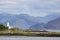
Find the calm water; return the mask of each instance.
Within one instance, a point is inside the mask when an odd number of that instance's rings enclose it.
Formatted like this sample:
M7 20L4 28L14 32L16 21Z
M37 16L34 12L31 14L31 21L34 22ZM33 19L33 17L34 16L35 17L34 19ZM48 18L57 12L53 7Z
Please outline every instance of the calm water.
M0 36L0 40L60 40L60 37L26 37L14 36Z

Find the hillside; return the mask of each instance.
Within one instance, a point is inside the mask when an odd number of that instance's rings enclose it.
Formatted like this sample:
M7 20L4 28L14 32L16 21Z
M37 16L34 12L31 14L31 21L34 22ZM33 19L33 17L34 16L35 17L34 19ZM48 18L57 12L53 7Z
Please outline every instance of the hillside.
M10 22L10 26L11 24L12 26L24 29L26 29L35 24L41 22L39 21L43 21L42 20L28 15L24 14L16 15L4 14L0 14L1 15L0 18L0 23L1 23L5 25L6 25L7 22Z
M10 22L10 25L15 27L23 29L27 29L34 25L38 25L36 24L42 23L46 23L59 17L59 15L48 15L45 17L36 17L25 14L14 15L10 14L0 14L0 23L1 23L6 26L6 23L9 22ZM39 28L42 26L38 27ZM36 27L37 27L38 26L36 26Z
M36 24L30 27L30 30L44 30L45 28L44 29L45 24L43 23L39 23L37 24Z
M47 29L59 29L60 31L60 17L47 23L45 27Z

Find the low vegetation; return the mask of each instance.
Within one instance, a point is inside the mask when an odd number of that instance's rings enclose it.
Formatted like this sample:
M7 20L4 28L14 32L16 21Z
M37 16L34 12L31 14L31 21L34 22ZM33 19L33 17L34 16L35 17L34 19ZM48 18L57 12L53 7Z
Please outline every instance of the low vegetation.
M60 36L60 32L50 32L43 30L45 31L38 31L34 30L36 31L30 30L21 30L16 28L8 29L6 28L8 27L3 26L5 25L0 24L0 35L14 35L27 36Z
M0 24L0 31L2 31L6 29L8 29L2 24Z

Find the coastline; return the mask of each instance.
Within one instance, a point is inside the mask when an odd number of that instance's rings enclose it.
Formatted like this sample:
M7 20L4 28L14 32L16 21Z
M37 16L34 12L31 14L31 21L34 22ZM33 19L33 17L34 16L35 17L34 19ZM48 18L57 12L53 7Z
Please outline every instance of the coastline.
M0 36L21 36L32 37L60 37L60 35L55 35L57 34L52 35L46 34L41 34L29 35L17 34L18 33L13 34L10 33L6 34L0 34Z
M0 36L25 36L29 37L27 36L36 37L60 37L60 32L55 32L43 31L28 31L15 29L9 29L11 30L8 29L6 30L0 31Z

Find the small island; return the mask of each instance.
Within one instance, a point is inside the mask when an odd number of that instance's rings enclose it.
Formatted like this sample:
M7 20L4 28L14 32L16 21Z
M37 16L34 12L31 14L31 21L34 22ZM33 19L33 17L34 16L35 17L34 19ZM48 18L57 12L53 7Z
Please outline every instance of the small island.
M7 26L2 25L4 24L0 24L0 36L36 36L41 37L39 36L46 37L60 37L60 32L50 32L45 30L43 31L31 30L27 29L29 30L25 29L27 30L24 30L12 27L11 28L8 22L7 25Z

